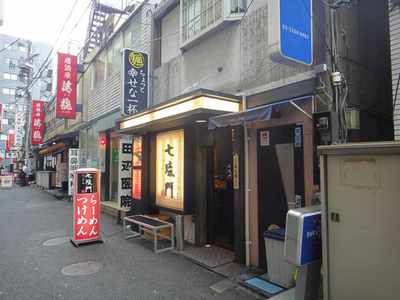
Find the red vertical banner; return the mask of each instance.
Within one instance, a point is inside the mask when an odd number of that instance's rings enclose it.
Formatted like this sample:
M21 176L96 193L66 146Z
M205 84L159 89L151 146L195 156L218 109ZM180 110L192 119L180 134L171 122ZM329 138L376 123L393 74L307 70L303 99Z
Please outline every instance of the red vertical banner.
M31 126L32 130L31 139L31 144L34 145L38 145L43 143L44 120L45 117L44 112L44 103L43 101L39 101L33 100L32 103L32 116L31 118L32 122Z
M14 130L9 130L7 137L6 146L6 152L8 153L10 152L12 147L14 146L15 140L15 134Z
M73 215L73 231L71 240L76 245L88 242L101 240L100 229L100 171L96 169L78 169L74 175L74 185L73 206L74 210Z
M77 79L77 57L69 54L58 53L57 81L56 115L57 118L75 119L76 115Z

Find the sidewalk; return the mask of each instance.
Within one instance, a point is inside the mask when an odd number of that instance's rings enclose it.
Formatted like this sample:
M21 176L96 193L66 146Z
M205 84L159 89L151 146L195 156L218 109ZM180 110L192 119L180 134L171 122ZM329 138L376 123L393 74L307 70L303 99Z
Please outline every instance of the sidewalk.
M94 244L75 248L69 241L69 231L72 213L72 206L70 202L55 199L52 195L30 187L17 187L10 190L0 191L0 299L39 299L43 300L50 299L260 299L260 297L235 284L218 291L209 287L224 281L224 277L209 271L193 263L181 255L174 252L167 252L156 255L141 240L124 240L122 232L122 227L116 224L114 219L102 214L102 231L105 241L101 244ZM84 263L83 269L75 268L70 264ZM77 272L94 273L89 275L73 276Z

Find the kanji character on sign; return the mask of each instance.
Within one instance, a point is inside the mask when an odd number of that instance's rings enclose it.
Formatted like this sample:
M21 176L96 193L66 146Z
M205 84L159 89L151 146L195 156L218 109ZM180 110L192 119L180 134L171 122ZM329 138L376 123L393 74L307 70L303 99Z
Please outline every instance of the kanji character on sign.
M64 67L64 71L67 72L71 72L72 70L72 66L69 64L65 64Z
M138 105L134 104L129 104L127 108L127 113L129 114L133 114L137 112L138 112L138 108L137 110Z
M61 101L60 108L61 106L61 110L66 111L71 111L72 109L72 107L71 102L69 98L63 98Z
M132 69L128 70L128 75L129 75L133 78L135 78L138 74L137 70L134 69L134 68L130 68Z
M67 63L69 66L72 62L71 57L67 56L64 61L66 65Z
M33 136L35 140L40 140L42 137L41 133L39 132L41 131L35 130Z
M72 91L72 82L70 80L66 80L62 82L62 86L61 90L64 92L68 93L69 95Z
M34 127L41 127L42 125L42 123L41 119L39 119L35 118L34 121Z

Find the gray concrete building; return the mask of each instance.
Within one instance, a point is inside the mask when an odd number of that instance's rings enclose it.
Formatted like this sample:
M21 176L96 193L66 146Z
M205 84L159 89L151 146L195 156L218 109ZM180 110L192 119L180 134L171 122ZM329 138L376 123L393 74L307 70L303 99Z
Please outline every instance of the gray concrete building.
M40 67L50 51L52 47L44 43L32 41L16 37L0 34L0 49L4 49L0 53L0 103L3 105L4 111L2 118L2 138L0 142L0 151L4 153L6 144L5 140L8 133L13 131L15 135L14 149L11 153L15 157L17 153L17 149L23 147L25 136L26 110L26 96L25 89L27 85L27 80L22 71L22 67L26 70L30 69L32 76L36 75ZM30 90L32 99L39 100L48 101L51 94L51 86L52 78L51 65L43 72L42 77L33 84ZM6 163L10 164L10 158Z

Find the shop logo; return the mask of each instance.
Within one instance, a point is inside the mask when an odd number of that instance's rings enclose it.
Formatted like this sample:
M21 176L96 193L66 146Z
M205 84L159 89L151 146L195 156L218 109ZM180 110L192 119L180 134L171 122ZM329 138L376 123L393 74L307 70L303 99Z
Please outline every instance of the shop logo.
M143 54L138 52L131 52L129 55L129 61L131 65L135 68L143 68L145 63L145 60Z

